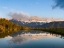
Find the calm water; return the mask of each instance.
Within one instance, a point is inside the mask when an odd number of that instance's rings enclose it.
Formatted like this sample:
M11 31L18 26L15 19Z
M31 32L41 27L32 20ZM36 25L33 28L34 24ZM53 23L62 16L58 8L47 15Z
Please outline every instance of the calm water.
M49 32L37 31L20 31L18 32L13 34L5 37L4 38L0 38L0 48L64 48L64 37L60 35L48 33Z

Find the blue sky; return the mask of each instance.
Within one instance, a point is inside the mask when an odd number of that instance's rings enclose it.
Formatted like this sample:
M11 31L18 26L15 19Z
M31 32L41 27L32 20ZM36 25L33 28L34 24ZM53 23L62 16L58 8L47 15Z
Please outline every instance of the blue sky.
M44 17L48 17L53 18L51 17L56 18L64 18L64 10L59 8L52 9L52 5L53 6L55 2L52 0L0 0L0 17L4 17L8 18L9 16L7 15L11 12L22 12L30 15L31 16L35 16Z

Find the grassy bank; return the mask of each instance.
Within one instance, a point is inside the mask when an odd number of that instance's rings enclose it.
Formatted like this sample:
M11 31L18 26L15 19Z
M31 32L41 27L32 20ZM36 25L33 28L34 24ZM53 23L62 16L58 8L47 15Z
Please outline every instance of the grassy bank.
M64 35L64 28L32 28L32 30L39 30L49 32L51 33Z
M42 29L42 31L46 31L51 33L58 34L64 35L64 28L51 28L53 29L50 28L48 29Z

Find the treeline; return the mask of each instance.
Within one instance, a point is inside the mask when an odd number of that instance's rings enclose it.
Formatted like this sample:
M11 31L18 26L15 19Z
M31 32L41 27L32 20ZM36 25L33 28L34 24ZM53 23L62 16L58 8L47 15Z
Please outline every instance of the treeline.
M48 32L56 34L64 35L64 28L59 28L61 27L57 28L59 27L55 28L33 28L33 30L39 30Z
M52 33L64 35L64 28L46 28L41 30L46 31Z
M51 33L57 34L64 35L64 28L59 28L61 27L57 28L59 27L55 28L32 28L32 30L36 30L45 31Z
M30 29L30 27L20 26L17 24L12 23L14 22L10 22L10 21L3 18L3 20L1 17L0 22L0 33L3 32L8 32L21 30L26 30Z
M14 23L9 21L5 19L2 19L1 17L0 22L0 32L10 31L14 30L13 31L19 30L17 29L20 29L20 26L16 24L14 24Z

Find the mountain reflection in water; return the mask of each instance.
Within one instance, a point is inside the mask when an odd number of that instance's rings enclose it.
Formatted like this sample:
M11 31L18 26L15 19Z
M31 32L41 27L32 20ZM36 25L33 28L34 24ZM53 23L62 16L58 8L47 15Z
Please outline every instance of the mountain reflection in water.
M9 40L9 43L13 44L11 43L16 44L22 44L32 40L37 40L45 38L53 38L57 36L60 37L62 36L60 35L51 34L47 32L48 33L41 31L37 31L33 32L35 31L31 32L33 31L27 31L29 32L22 31L24 32L19 32L14 34L10 36L11 38L11 40Z
M29 31L22 31L16 32L11 35L9 35L3 38L0 38L0 48L64 48L64 37L62 35L54 34L42 31L36 31L33 30Z

